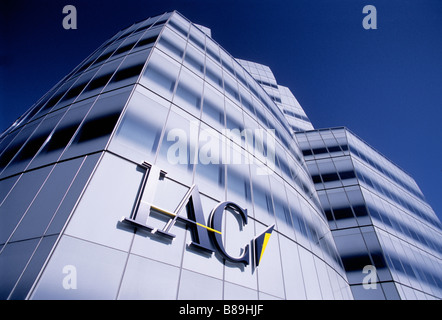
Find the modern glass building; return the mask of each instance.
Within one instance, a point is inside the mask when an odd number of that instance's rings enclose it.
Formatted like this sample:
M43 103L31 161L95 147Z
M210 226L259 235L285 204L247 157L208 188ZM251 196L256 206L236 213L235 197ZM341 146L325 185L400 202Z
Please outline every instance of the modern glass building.
M441 224L431 207L426 203L423 195L416 183L410 176L344 127L295 133L296 137L305 157L312 178L331 229L355 299L427 299L440 298L442 294L442 276L441 265L442 241ZM362 281L371 271L365 266L375 266L376 275L373 279L373 288L367 290Z
M440 224L412 179L391 163L379 165L392 173L390 193L401 187L413 196L412 201L402 194L402 200L412 208L405 208L374 187L374 182L385 177L363 160L361 153L350 152L350 142L344 143L346 131L334 128L330 133L339 137L340 152L352 161L356 157L360 166L346 164L346 171L354 171L352 188L366 198L348 204L356 216L351 223L341 225L346 219L335 218L339 213L323 201L333 189L319 188L312 166L316 159L307 157L307 144L316 132L289 88L278 85L270 69L262 65L234 58L212 39L210 29L192 23L175 11L144 20L122 30L102 45L56 85L0 136L0 299L324 299L383 298L441 298L440 267ZM378 267L378 284L384 294L363 287L361 262ZM357 232L373 246L365 251L355 242L355 248L348 248L339 240L352 235ZM349 134L357 150L377 160L354 135ZM363 260L352 261L354 253L365 255ZM357 213L357 204L366 209L364 215ZM338 192L347 193L346 185ZM330 159L335 154L323 153Z

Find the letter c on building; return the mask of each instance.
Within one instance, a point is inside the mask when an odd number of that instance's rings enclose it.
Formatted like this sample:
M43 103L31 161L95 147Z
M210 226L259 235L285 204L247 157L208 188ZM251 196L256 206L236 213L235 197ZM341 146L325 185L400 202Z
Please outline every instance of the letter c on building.
M210 227L216 230L222 230L222 220L225 209L231 209L235 212L238 213L243 223L243 226L247 224L247 209L243 209L236 204L232 202L226 201L218 204L212 211L210 215L209 221ZM249 265L249 245L246 245L240 257L233 257L226 252L222 239L222 234L212 232L211 235L214 242L218 250L225 259L232 262L239 262Z

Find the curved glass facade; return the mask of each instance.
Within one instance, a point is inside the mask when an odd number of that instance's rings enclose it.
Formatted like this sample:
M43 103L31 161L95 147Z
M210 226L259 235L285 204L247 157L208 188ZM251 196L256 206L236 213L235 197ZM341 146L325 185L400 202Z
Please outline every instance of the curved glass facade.
M314 128L288 88L278 85L270 69L262 65L234 58L211 38L209 29L192 23L175 11L144 20L122 30L102 45L56 85L0 136L0 217L2 225L0 236L0 265L7 275L1 279L0 299L353 299L346 270L333 237L329 211L323 209L323 198L312 179L309 160L293 133Z

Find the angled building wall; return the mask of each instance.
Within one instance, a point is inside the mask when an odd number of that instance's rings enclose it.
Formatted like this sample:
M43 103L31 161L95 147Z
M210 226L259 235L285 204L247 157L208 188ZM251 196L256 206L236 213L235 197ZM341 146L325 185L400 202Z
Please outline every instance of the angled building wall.
M267 66L253 62L240 59L236 59L252 76L262 87L276 104L284 115L290 127L293 132L310 130L315 129L301 106L289 88L278 84L271 69Z
M102 45L56 85L0 136L0 268L5 276L0 278L0 299L415 299L441 299L440 223L412 178L345 128L316 130L290 90L278 84L269 66L234 58L212 39L210 29L192 23L175 11L144 20L122 30Z
M441 235L441 224L431 207L426 203L423 195L416 183L410 176L363 141L345 128L332 128L297 133L296 137L303 152L311 175L326 215L351 286L355 299L440 299L442 295L441 250L442 246ZM367 285L364 281L373 271L372 288L366 289ZM375 269L366 268L373 265Z
M293 130L280 107L250 73L209 36L209 30L194 25L175 11L144 20L121 31L106 42L56 85L1 136L1 217L0 264L9 277L1 279L1 299L353 299L345 272L300 150L292 136Z

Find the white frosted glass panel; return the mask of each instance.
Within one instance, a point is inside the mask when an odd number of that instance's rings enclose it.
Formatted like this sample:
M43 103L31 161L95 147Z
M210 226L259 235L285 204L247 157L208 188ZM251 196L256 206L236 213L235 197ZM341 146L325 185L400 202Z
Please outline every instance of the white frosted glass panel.
M144 231L137 231L132 245L131 252L135 254L150 258L177 266L181 266L183 252L186 238L186 227L184 223L178 222L171 228L170 233L174 234L175 238L171 241L156 235L148 234ZM174 212L189 188L175 182L167 178L159 179L153 202L155 206L168 211ZM163 214L155 214L151 209L151 215L147 220L147 224L154 228L162 229L169 220ZM185 209L180 214L187 218L187 213Z
M203 54L197 49L193 46L192 45L188 45L186 49L186 53L184 59L184 65L190 69L198 74L199 76L204 77L204 62L205 58Z
M152 162L158 147L163 127L165 123L169 108L165 102L155 99L144 89L137 87L138 89L131 98L125 113L113 139L108 149L138 163L145 161Z
M251 165L252 175L252 191L254 206L254 210L255 218L259 221L268 225L275 224L275 219L273 209L273 204L271 196L269 183L267 175L254 175L254 170L257 170L256 166Z
M78 198L81 194L92 172L100 158L101 154L96 154L87 156L80 169L77 173L73 181L59 206L56 211L55 216L53 217L49 226L45 232L46 235L51 234L56 234L60 232L65 225L67 220L73 209L78 200Z
M259 289L261 291L281 298L285 298L284 285L283 283L281 262L279 246L279 236L274 230L267 244L266 248L259 265L258 277ZM262 225L258 224L256 226L259 230L265 230Z
M223 200L225 196L225 192L224 188L225 184L225 173L226 167L223 162L222 157L223 148L221 135L217 131L202 124L199 135L198 160L195 171L195 182L198 186L201 192L212 195L215 199Z
M171 100L177 79L180 67L180 65L172 59L160 51L155 49L152 54L149 60L143 76L140 83L149 89L167 99Z
M202 79L196 76L185 68L182 68L180 74L178 83L174 97L173 102L186 111L198 118L200 117L202 96L203 83Z
M295 243L282 236L280 238L281 255L283 266L284 276L284 280L286 295L286 299L306 299L306 295L304 285L304 280L302 271L301 264L298 252L298 245Z
M223 281L210 277L206 276L186 270L182 270L178 295L178 299L183 300L218 300L222 299L222 291Z
M232 257L238 257L243 254L243 249L249 244L249 251L252 255L253 248L250 246L250 242L255 236L255 221L249 218L248 222L245 226L241 226L240 223L241 219L227 210L225 213L226 224L224 241L226 250ZM257 274L256 269L254 270L252 266L252 260L250 260L250 264L246 266L243 264L234 263L226 261L225 266L225 280L250 288L257 289ZM263 232L265 229L260 224L257 233Z
M225 120L224 119L224 97L216 90L211 86L206 83L204 89L204 97L202 107L202 120L208 124L216 129L221 131L224 127Z
M92 300L98 299L111 300L116 298L125 263L127 259L127 254L123 252L82 240L64 236L60 241L34 291L30 299L39 300L75 300L79 299ZM74 284L76 289L71 289Z
M183 268L191 270L214 277L219 279L223 279L223 270L222 257L216 254L203 252L199 249L188 245L193 241L191 236L191 232L189 230L186 234L186 247L184 251L183 264ZM219 203L207 197L201 195L202 207L204 213L205 221L208 221L208 216L210 211Z
M328 275L327 268L328 268L326 264L321 260L316 257L314 258L316 269L317 267L317 273L320 284L322 299L326 300L330 300L334 299L334 295L333 294L330 280Z
M170 177L188 185L192 184L193 168L196 162L198 154L197 151L199 123L195 119L177 107L172 107L169 114L156 163L161 169L167 172L171 172Z
M228 282L224 282L224 299L227 300L257 300L258 298L258 292L254 290L240 286Z
M300 260L301 261L302 273L303 273L307 299L311 300L322 299L321 291L320 290L320 286L313 258L312 253L306 250L301 247L298 247Z
M120 226L119 221L123 216L130 217L142 179L144 172L137 167L137 165L110 154L106 154L102 159L97 169L71 219L65 233L73 236L123 250L128 250L131 241L133 237L133 233L124 226Z
M161 35L157 45L157 47L172 57L180 62L184 54L184 50L186 43L184 39L179 36L169 28L165 28Z
M123 281L119 292L118 299L127 300L151 300L164 299L171 300L176 299L176 295L178 286L179 273L179 269L175 267L133 255L130 255L125 271Z

